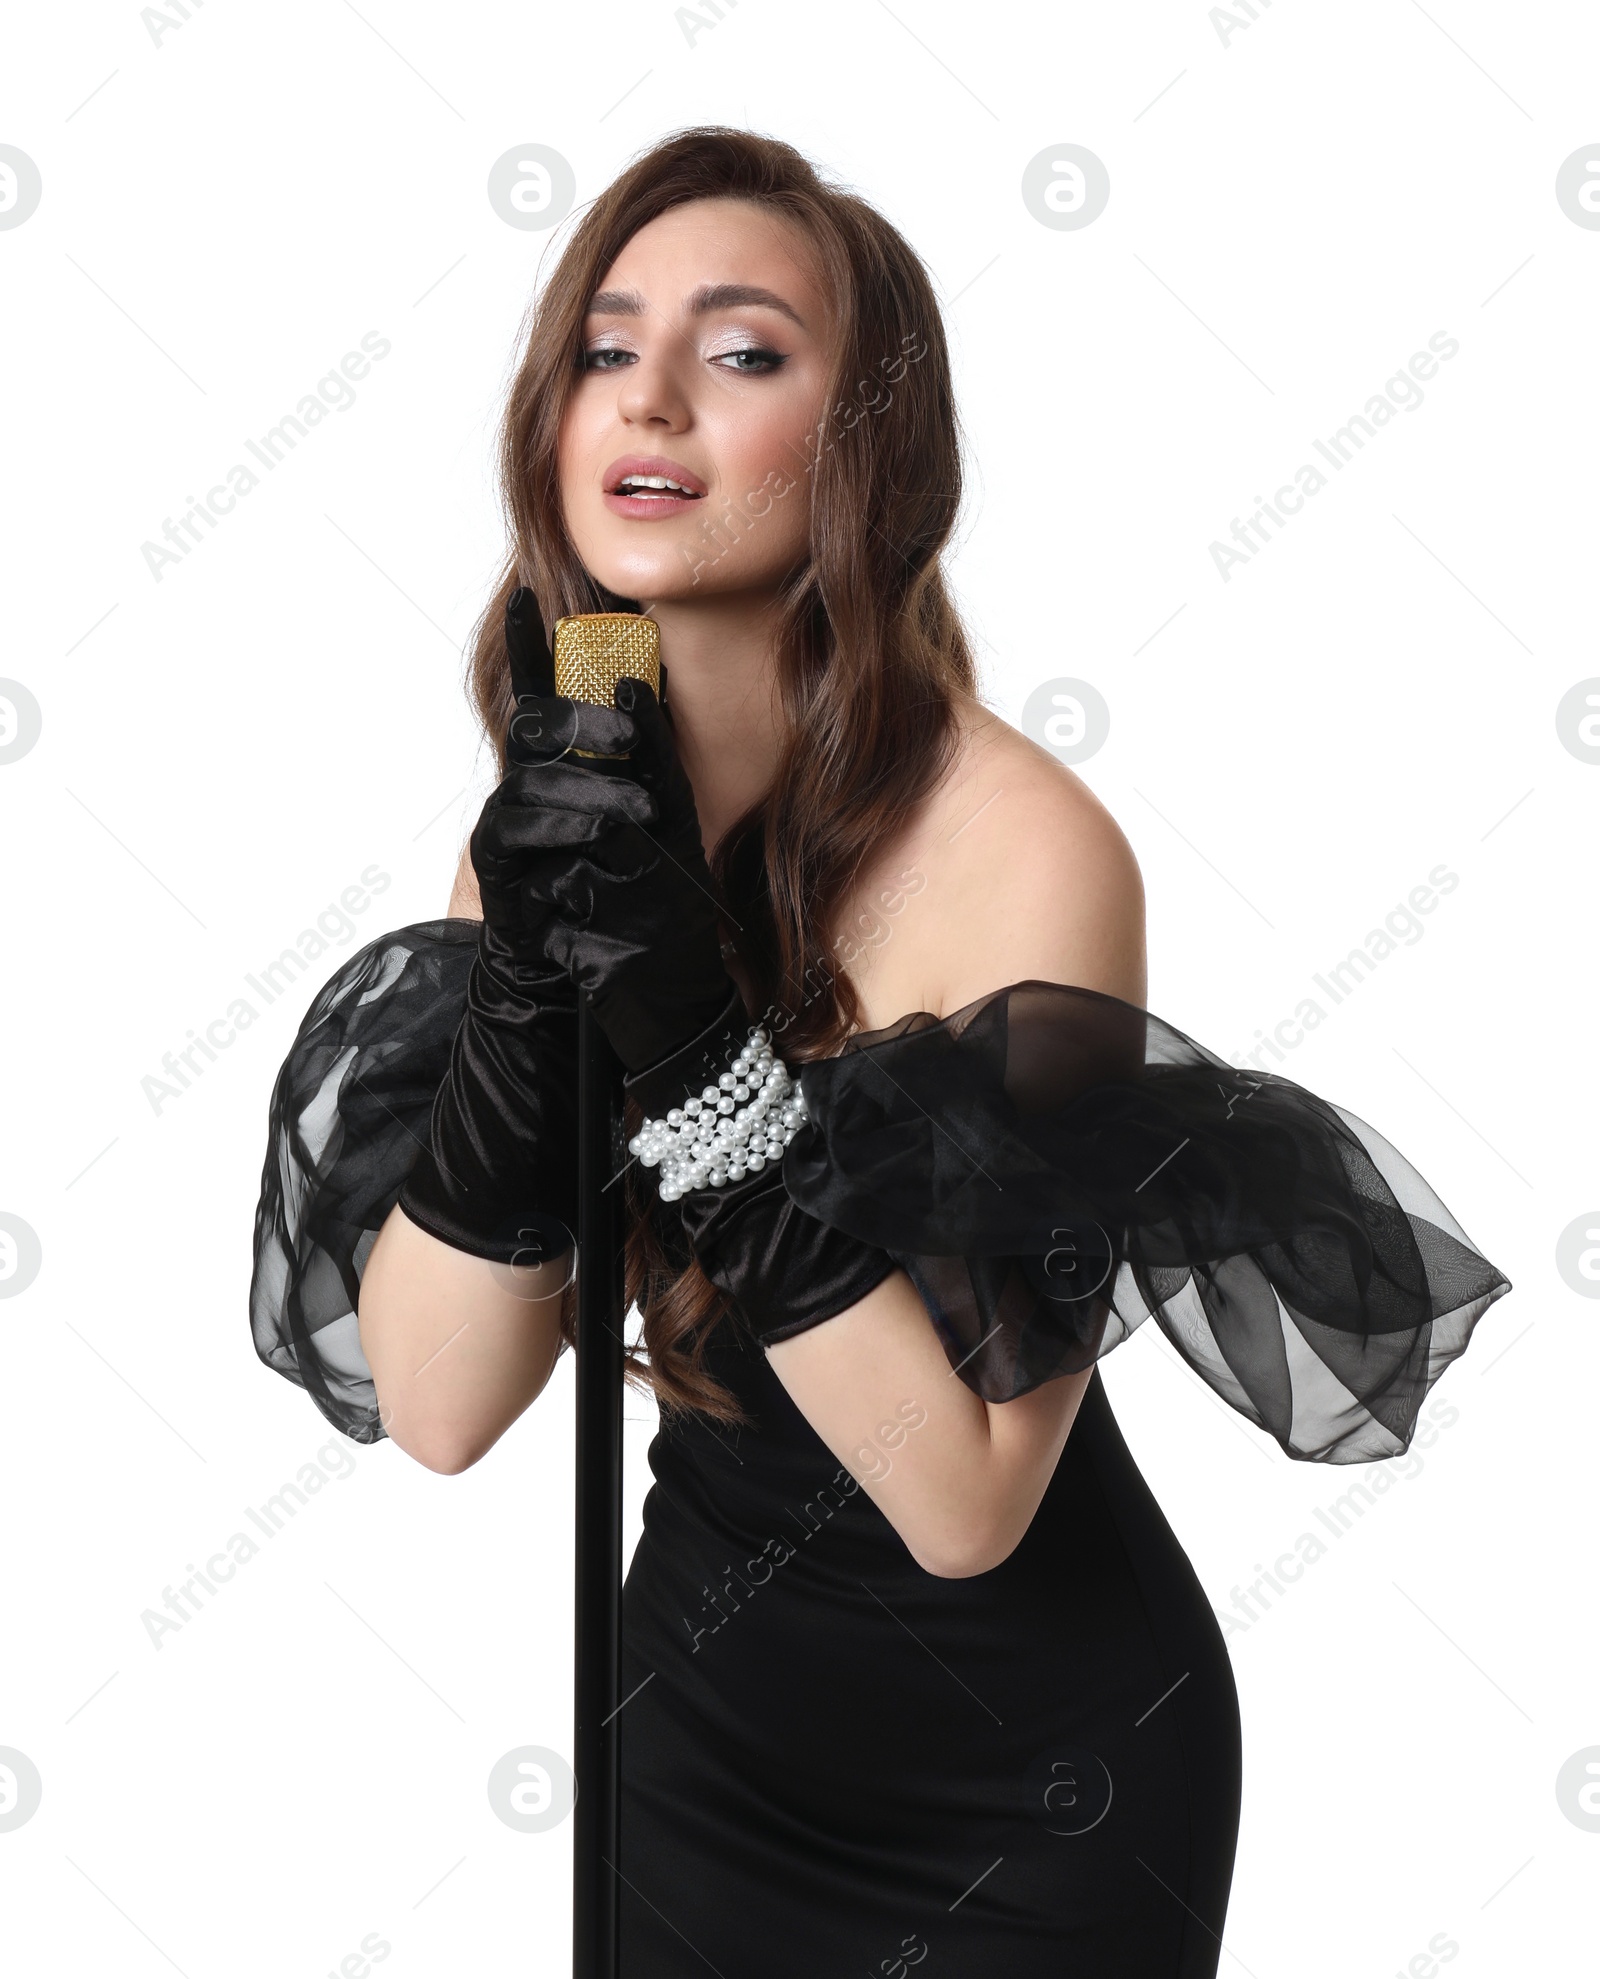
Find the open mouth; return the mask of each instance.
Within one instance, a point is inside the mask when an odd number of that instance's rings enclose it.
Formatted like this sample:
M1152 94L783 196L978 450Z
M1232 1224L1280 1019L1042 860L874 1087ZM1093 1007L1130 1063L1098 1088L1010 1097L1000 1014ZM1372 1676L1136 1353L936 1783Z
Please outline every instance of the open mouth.
M664 476L630 474L617 483L609 492L628 498L649 500L670 499L702 499L702 492Z
M707 487L693 469L671 456L638 453L617 457L603 470L602 489L604 501L614 514L638 521L669 519L684 512L691 504L707 498Z

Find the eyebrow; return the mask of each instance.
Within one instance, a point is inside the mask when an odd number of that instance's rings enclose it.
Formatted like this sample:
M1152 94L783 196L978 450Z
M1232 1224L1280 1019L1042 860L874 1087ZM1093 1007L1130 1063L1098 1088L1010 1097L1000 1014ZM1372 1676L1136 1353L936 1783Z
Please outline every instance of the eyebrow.
M776 293L762 287L736 283L705 284L692 293L687 302L688 313L697 316L735 308L757 306L775 309L804 330L804 321L791 305ZM595 293L585 313L630 316L644 315L646 307L643 297L635 290L609 290Z

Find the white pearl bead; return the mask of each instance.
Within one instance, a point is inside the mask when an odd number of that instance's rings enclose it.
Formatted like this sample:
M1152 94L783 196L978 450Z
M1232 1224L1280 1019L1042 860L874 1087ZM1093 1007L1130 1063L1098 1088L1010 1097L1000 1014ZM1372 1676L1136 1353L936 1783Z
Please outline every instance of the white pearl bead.
M697 1096L691 1094L662 1119L647 1119L628 1143L629 1150L646 1168L659 1168L657 1187L662 1201L672 1202L695 1188L722 1187L779 1159L804 1115L803 1098L783 1063L774 1055L767 1030L757 1025L727 1070Z

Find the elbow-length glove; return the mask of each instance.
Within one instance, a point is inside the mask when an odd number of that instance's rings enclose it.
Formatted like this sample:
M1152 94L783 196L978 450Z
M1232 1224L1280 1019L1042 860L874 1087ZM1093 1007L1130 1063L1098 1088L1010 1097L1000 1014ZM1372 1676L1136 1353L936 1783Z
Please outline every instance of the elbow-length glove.
M428 1141L398 1198L409 1219L454 1248L502 1263L537 1263L569 1252L576 1227L577 1071L577 996L567 972L547 959L531 931L523 880L529 858L564 859L595 829L590 819L530 803L530 782L550 773L543 765L544 720L554 672L537 604L530 590L520 588L508 599L504 631L517 706L508 726L506 774L483 808L469 845L484 910L477 953L469 974L465 1010L454 1040L449 1069L435 1099Z
M625 1090L649 1116L662 1116L727 1070L749 1035L750 1019L722 960L717 904L691 788L676 754L666 713L648 685L626 677L617 685L615 710L584 707L554 697L528 706L550 760L526 786L529 808L544 812L553 853L530 856L522 871L522 906L545 958L588 994L594 1013L626 1069ZM695 1258L765 1345L791 1336L847 1310L896 1268L890 1255L812 1217L790 1199L778 1161L733 1183L689 1191L675 1205ZM558 752L575 745L593 752L584 758Z

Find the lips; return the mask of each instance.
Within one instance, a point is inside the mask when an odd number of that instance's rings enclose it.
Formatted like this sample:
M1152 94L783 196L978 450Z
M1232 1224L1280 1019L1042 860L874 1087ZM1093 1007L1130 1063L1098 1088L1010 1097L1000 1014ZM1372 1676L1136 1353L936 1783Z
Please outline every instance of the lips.
M680 513L695 502L704 499L707 492L704 482L681 464L665 456L624 456L612 462L604 472L602 488L604 502L611 511L637 519L652 519Z

